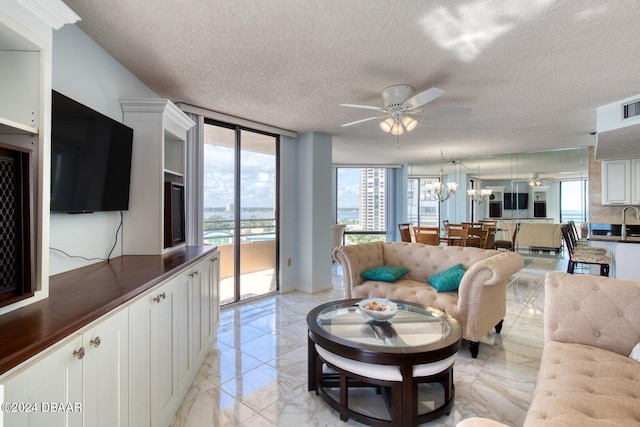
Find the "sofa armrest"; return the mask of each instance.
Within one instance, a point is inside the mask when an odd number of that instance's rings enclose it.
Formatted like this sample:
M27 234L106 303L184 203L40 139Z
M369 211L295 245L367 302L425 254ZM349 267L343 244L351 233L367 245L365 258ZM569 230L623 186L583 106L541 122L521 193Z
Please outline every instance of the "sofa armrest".
M628 356L632 349L640 340L640 280L622 280L592 275L574 275L558 272L552 272L546 274L545 285L545 312L544 317L545 341L557 341L569 343L577 343L594 346Z
M383 242L372 242L363 244L342 246L334 248L333 253L334 259L342 265L345 291L345 298L352 298L352 289L362 283L365 280L359 275L365 270L379 266L384 265L383 246Z
M507 251L497 253L497 254L473 264L465 273L461 281L458 291L458 309L466 321L462 323L465 330L464 337L471 341L478 341L504 318L506 311L506 285L511 276L521 270L524 265L523 257L515 252Z

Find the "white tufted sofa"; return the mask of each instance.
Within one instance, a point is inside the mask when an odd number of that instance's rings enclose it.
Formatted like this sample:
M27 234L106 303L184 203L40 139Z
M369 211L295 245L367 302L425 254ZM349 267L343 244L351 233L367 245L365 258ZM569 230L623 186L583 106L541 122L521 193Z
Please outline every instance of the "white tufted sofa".
M536 385L524 423L524 427L575 426L640 426L640 363L628 357L634 347L640 340L640 281L620 280L594 275L573 275L554 271L546 276L544 317L545 343ZM504 425L495 421L479 418L470 418L458 423L458 427L492 427Z
M512 252L503 252L470 247L447 246L443 247L404 242L374 242L356 245L340 246L334 249L334 258L343 266L346 298L357 298L380 297L417 303L435 308L445 312L455 318L463 327L463 338L467 340L473 357L477 357L479 340L493 328L499 333L506 310L506 286L509 278L523 267L523 259L519 254ZM463 264L466 271L457 292L445 292L439 293L430 285L426 283L426 279L459 263ZM360 275L363 271L382 265L400 266L409 269L409 273L393 283L365 280Z

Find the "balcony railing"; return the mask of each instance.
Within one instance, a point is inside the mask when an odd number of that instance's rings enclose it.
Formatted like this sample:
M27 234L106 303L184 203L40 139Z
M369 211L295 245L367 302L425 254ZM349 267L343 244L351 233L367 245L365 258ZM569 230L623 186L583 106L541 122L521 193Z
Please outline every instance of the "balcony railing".
M241 241L252 241L275 240L275 218L266 218L264 219L245 219L240 221L240 237ZM204 233L203 238L205 244L218 245L223 244L232 243L234 238L234 220L212 220L204 219Z

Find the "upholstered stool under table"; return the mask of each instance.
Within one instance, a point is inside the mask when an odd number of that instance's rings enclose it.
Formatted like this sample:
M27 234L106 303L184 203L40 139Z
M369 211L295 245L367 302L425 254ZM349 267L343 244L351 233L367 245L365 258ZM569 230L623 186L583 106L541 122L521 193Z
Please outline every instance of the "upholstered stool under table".
M309 389L322 397L329 405L340 413L340 418L344 421L350 418L372 426L412 426L432 420L450 412L455 394L453 382L453 367L461 341L462 331L456 320L437 310L409 303L396 301L399 307L398 314L388 322L377 322L365 316L355 304L360 300L344 300L324 304L311 311L307 318L309 330ZM383 397L389 411L391 420L377 418L357 411L349 405L349 389L356 387L374 387ZM418 392L420 383L441 383L443 388L442 404L430 411L418 415ZM335 399L327 389L339 388L339 399Z

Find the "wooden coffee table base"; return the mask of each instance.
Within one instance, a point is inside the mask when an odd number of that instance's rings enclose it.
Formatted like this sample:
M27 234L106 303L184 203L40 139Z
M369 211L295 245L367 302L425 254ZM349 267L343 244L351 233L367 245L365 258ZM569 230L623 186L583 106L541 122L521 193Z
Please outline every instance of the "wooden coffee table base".
M309 338L309 391L315 391L327 404L340 413L341 420L346 421L350 418L362 423L372 426L413 426L427 422L449 414L454 401L455 389L453 382L453 362L443 371L428 376L418 377L411 377L410 381L394 381L367 377L348 371L336 363L332 363L325 360L317 352L313 341ZM382 396L392 419L387 420L374 417L358 412L349 407L349 389L354 387L371 387L376 388L376 392ZM418 399L419 383L442 383L444 390L444 403L434 410L418 415ZM326 389L339 388L339 402L335 399ZM336 372L323 372L324 363ZM409 371L413 373L413 365Z

